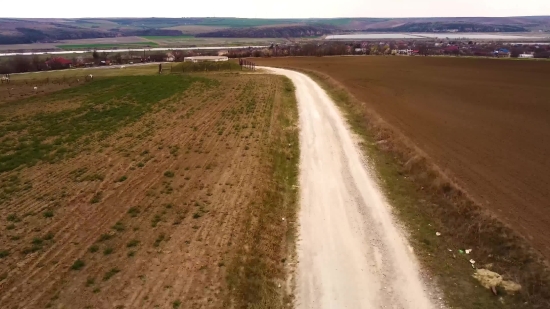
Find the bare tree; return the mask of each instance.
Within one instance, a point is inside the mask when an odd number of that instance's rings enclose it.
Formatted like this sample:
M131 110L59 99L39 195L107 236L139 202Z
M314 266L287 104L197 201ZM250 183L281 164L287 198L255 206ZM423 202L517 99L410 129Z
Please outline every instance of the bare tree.
M27 72L31 71L31 63L27 57L20 55L14 57L13 64L16 73L17 72Z
M34 55L32 59L32 69L35 71L41 71L43 68L43 63L40 59L39 56L35 55Z
M100 57L98 52L96 51L98 50L94 50L92 54L93 60L94 58L94 63L98 64L100 60L99 59Z

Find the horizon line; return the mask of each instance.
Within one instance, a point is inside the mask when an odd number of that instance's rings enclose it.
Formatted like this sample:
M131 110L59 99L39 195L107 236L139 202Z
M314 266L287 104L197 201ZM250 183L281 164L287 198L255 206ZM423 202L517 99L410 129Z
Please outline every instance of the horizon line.
M264 17L237 17L223 16L219 17L211 16L198 16L176 17L143 16L122 17L112 16L90 17L0 17L0 19L106 19L113 18L122 19L145 18L156 19L154 18L163 19L175 19L198 18L234 19L253 19L276 20L293 20L316 19L328 19L326 20L335 19L404 19L421 18L425 19L436 18L509 18L532 17L550 17L550 15L518 15L514 16L420 16L398 17L276 17L272 18Z

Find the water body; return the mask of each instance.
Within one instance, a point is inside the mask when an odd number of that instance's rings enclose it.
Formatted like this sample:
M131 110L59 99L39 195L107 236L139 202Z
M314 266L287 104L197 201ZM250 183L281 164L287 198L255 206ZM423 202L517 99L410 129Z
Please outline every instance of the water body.
M325 38L328 40L340 40L385 39L411 39L434 38L438 38L443 39L447 38L452 39L461 39L484 40L509 40L516 41L530 39L546 40L545 39L550 40L550 35L542 35L538 36L526 34L525 35L519 34L499 34L477 33L406 33L357 33L359 34L339 35L330 35Z
M513 40L536 39L544 39L544 36L539 36L515 34L497 34L475 33L422 33L416 35L420 37L434 38L438 38L461 39L488 40L494 39L495 40ZM550 38L547 34L546 38Z
M233 46L227 47L223 46L221 47L196 47L174 48L154 48L132 49L113 49L97 50L98 53L107 53L134 52L139 52L170 51L174 51L178 50L183 51L206 50L216 50L243 49L250 48L254 49L259 48L265 48L269 46ZM27 55L42 55L49 54L53 55L76 54L81 54L93 52L93 48L89 50L60 51L38 52L32 52L10 53L0 53L0 57L6 56Z
M371 39L414 39L420 37L413 35L409 34L393 33L367 33L363 34L358 34L336 35L328 35L325 40L350 40Z

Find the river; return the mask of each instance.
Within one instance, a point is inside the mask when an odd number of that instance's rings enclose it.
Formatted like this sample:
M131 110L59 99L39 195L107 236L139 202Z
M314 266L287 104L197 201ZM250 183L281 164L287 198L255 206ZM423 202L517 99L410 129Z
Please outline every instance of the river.
M381 39L426 39L430 38L449 39L460 39L483 40L508 40L512 41L529 40L550 40L550 34L526 33L517 34L489 33L356 33L358 34L335 35L329 35L325 38L328 40L358 40Z
M252 49L261 48L265 48L269 46L222 46L220 47L187 47L177 48L173 47L169 48L154 48L132 49L113 49L97 50L98 53L108 53L133 52L143 52L166 51L174 51L179 50L183 51L206 50L220 50L239 49L254 48ZM12 56L21 55L42 55L49 54L53 55L76 54L80 54L89 53L93 52L93 48L89 50L74 50L54 51L42 52L38 51L34 52L27 52L5 53L0 53L0 57Z

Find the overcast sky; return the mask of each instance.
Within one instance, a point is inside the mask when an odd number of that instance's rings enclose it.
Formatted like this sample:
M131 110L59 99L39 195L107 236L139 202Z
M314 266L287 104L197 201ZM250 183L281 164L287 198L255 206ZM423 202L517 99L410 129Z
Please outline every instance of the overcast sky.
M211 0L206 1L188 0L135 1L107 0L76 1L72 0L34 0L16 1L0 0L2 3L0 11L0 17L69 18L80 17L235 17L258 18L298 18L321 17L454 17L477 16L511 16L550 15L550 0L461 0L457 1L441 0L380 0L376 1L354 0L259 0L249 1Z

